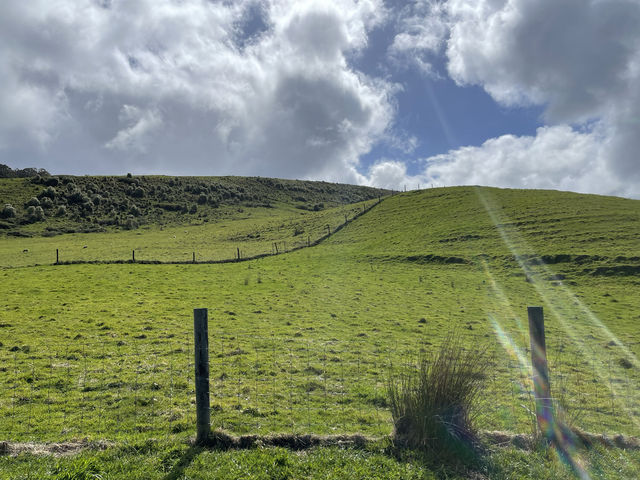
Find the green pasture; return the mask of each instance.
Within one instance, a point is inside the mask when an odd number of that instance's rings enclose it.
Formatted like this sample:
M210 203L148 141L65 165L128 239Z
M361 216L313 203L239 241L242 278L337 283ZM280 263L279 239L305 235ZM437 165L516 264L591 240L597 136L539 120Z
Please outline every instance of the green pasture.
M286 238L293 242L296 226L320 236L322 226L359 211L359 205L316 212L278 212L246 209L236 220L185 227L151 227L134 231L1 240L0 369L0 436L13 440L55 441L83 438L139 442L163 436L182 441L194 433L192 310L209 308L212 424L233 433L362 433L378 436L392 432L385 391L389 374L408 370L420 353L436 347L451 330L457 330L469 347L487 350L491 360L478 428L530 433L533 426L526 306L544 306L553 395L566 407L574 425L596 433L640 435L640 277L640 201L556 192L461 187L414 192L389 197L318 245L281 255L231 264L161 265L131 264L46 265L57 247L89 260L126 257L135 247L137 259L169 260L181 254L188 262L194 249L208 259L237 245L249 255ZM352 468L377 457L333 452ZM285 453L299 479L307 460ZM504 478L526 478L527 466L520 472L504 473ZM206 455L197 458L205 465L224 460ZM517 453L500 453L506 461L518 463ZM414 478L404 470L396 478ZM411 462L388 468L411 468ZM427 474L418 468L417 479Z
M134 249L136 261L191 262L195 253L196 262L217 261L237 258L238 248L242 258L265 254L280 253L316 242L328 233L327 225L332 231L373 205L374 200L317 211L305 211L284 204L277 208L251 207L236 207L227 209L228 217L209 222L200 221L178 226L145 225L135 230L114 231L95 233L75 233L52 236L14 237L4 237L0 243L0 266L11 267L55 263L57 248L60 262L130 261Z

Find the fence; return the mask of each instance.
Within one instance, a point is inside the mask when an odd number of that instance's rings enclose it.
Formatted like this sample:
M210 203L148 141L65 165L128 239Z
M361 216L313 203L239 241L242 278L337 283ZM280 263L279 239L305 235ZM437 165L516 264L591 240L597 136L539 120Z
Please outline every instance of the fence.
M36 245L24 250L21 256L11 259L16 263L1 265L6 267L17 266L42 265L110 264L136 263L141 264L219 264L253 260L299 250L318 245L367 212L383 201L382 196L376 201L366 202L360 207L351 209L348 213L344 213L344 220L334 217L329 221L313 225L313 229L306 233L302 231L296 232L291 236L277 240L262 241L251 236L251 241L238 240L238 242L227 239L220 244L200 246L201 250L181 250L173 247L154 247L149 251L141 246L134 247L121 245L109 249L108 254L101 250L94 251L86 246L70 249L52 248L57 244L49 242L44 245Z
M111 334L93 338L75 337L56 342L32 341L27 345L4 344L0 350L0 436L13 441L58 441L85 437L111 439L195 433L196 418L193 335L147 334L114 338ZM283 337L243 335L223 335L213 327L209 334L210 403L211 426L235 433L360 433L382 435L390 433L392 426L387 404L386 387L389 373L411 370L420 354L434 347L427 339L410 338L403 344L391 344L362 337L359 341L317 340L310 331L303 336ZM598 432L638 433L630 412L637 411L640 398L632 370L616 368L616 358L591 358L592 364L585 365L572 353L565 355L565 339L547 336L552 394L565 399L570 411L583 412L587 429ZM497 342L489 337L487 344L491 358L491 368L486 373L486 393L483 397L478 424L481 428L530 432L535 419L531 371L514 356L506 355ZM467 343L478 345L477 336Z

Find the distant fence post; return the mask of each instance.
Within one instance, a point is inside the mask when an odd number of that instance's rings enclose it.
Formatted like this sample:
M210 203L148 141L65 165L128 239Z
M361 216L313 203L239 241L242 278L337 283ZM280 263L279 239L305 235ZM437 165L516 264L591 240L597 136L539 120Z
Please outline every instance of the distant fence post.
M132 262L135 263L135 250L132 250Z
M327 230L329 236L331 234L331 230L330 225L327 225Z
M237 248L237 259L239 262L240 258L240 250L238 246Z
M205 307L198 309L194 309L194 339L195 361L195 380L196 402L196 424L197 430L196 443L204 443L208 439L210 431L210 413L209 370L208 331L208 311Z
M543 307L528 307L528 314L530 337L531 356L533 371L533 378L536 412L538 427L548 440L552 440L553 436L553 410L550 387L548 368L546 353L546 341L545 337Z
M56 249L56 264L60 263L59 262L59 251L60 250Z
M195 251L194 253L193 251L192 262L192 263L196 263Z
M307 242L307 247L311 246L310 245L310 235L308 235Z

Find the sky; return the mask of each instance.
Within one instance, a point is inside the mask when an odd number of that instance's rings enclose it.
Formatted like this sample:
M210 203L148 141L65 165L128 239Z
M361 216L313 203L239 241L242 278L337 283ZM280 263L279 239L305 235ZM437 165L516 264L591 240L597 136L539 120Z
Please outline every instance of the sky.
M14 168L37 167L59 174L243 175L320 180L404 189L459 185L554 189L640 198L640 0L222 0L3 0L0 4L0 161Z

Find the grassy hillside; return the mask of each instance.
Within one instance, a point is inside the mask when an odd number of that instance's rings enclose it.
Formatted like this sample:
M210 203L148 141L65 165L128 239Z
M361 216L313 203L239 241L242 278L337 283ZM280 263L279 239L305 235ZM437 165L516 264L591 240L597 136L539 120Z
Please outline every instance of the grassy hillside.
M123 229L132 230L141 225L175 226L212 222L235 217L246 210L280 208L313 211L374 199L389 193L380 189L332 183L245 177L184 177L132 176L118 177L64 176L42 177L0 179L0 231L13 236L52 235L61 233L90 232Z
M388 198L317 246L250 262L214 265L72 265L2 268L0 275L5 294L0 302L0 373L0 430L5 438L33 440L88 438L138 442L166 436L178 443L193 433L192 308L209 307L213 424L235 433L295 432L388 434L391 429L384 388L389 368L408 365L421 350L433 349L451 329L458 329L468 344L485 347L493 360L479 424L480 428L530 432L531 393L526 306L544 306L553 393L567 405L576 425L591 431L640 435L640 315L640 258L640 201L557 192L461 187L405 193ZM86 244L107 254L111 245L131 249L134 239L147 245L158 241L170 227L151 226L130 232L63 235L54 238L61 246ZM262 220L228 218L219 226L236 232L235 243L248 250L256 234L266 235L266 225L286 221L254 214ZM522 471L503 470L503 478L543 477L539 468L512 452L496 454L501 466L520 464ZM29 265L15 239L0 240L3 265ZM637 459L620 454L616 461L627 472L637 473ZM599 454L584 461L611 473L612 463ZM215 250L229 238L212 235L207 247ZM530 457L556 465L547 469L549 479L562 467L541 456ZM356 468L352 457L333 452L334 457ZM228 461L209 455L198 458L205 464ZM291 469L305 469L304 462L290 457ZM193 236L206 225L195 225L182 230ZM364 462L381 462L376 452L363 456ZM190 250L183 236L178 241L180 250ZM419 476L429 476L430 467L421 466ZM339 222L342 210L330 214ZM154 464L164 461L151 452ZM391 469L411 466L402 461ZM412 478L403 469L398 478ZM243 455L228 457L232 463Z

